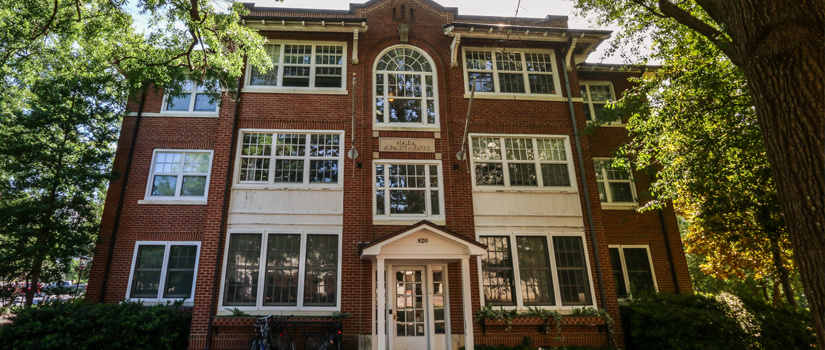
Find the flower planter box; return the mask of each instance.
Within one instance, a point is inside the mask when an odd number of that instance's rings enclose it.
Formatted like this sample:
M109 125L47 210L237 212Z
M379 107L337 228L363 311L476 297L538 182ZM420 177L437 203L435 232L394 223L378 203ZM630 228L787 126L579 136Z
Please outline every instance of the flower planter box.
M561 321L562 326L568 325L572 326L576 325L587 326L601 326L606 324L605 320L601 317L593 316L564 316ZM515 317L512 321L512 326L532 326L543 327L548 326L555 327L555 320L550 320L546 323L542 318L535 316L526 316L524 317ZM508 326L507 320L503 320L483 319L481 323L482 327L482 333L486 333L486 327L499 327L503 328Z

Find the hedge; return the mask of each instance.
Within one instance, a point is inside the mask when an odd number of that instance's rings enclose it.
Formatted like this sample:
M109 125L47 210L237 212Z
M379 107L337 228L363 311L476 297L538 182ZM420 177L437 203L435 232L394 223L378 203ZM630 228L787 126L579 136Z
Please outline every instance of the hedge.
M58 300L27 308L22 307L13 309L14 315L10 323L0 327L0 344L7 349L187 349L191 322L191 314L181 309L179 304L156 305L151 307L135 302L125 302L118 304L91 304L80 301L66 302Z

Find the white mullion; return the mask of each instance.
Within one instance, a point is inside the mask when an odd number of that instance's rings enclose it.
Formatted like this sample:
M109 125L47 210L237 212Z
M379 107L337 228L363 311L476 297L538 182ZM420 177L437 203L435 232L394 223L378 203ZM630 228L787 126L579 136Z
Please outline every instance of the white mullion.
M316 49L317 45L311 45L310 61L309 78L309 88L315 88L315 71L316 73L315 67Z
M524 83L525 89L525 93L527 94L531 94L530 86L529 85L528 73L526 65L526 56L524 52L522 52L518 54L521 56L522 72L522 78Z
M551 235L547 235L545 238L548 244L548 254L550 259L550 263L551 271L556 273L551 273L552 283L554 289L555 307L561 307L562 305L560 285L560 275L557 267L556 260L554 242Z
M603 180L606 197L608 203L613 203L612 195L610 186L610 182L608 179L607 173L607 169L605 168L605 164L603 161L601 169L603 177L604 180Z
M424 125L428 124L427 104L426 89L426 78L424 74L420 72L416 72L411 75L418 75L421 85L420 84L421 90L421 97L418 98L421 100L421 119L422 119L420 124Z
M269 157L270 161L269 166L269 173L267 181L268 184L274 184L275 172L276 168L277 140L278 132L274 132L269 134L271 135L270 140L271 140L270 149L270 153Z
M277 82L276 86L281 87L283 87L284 68L285 56L285 48L286 44L282 43L279 46L279 58L277 76Z
M504 137L499 137L500 145L500 154L502 165L503 179L505 187L510 187L509 174L509 161L506 157L506 151L507 151Z
M516 236L514 233L510 233L508 237L510 241L511 259L513 267L513 284L514 290L512 291L514 295L513 296L516 301L516 308L523 307L523 299L521 293L521 282L518 257L517 252L517 247Z
M623 246L619 246L619 252L622 271L624 277L624 281L628 298L632 299L633 294L631 290L628 271L627 270L626 262L624 252L624 248Z
M268 237L269 233L265 231L260 233L261 237L260 251L259 256L259 273L255 307L260 309L264 305L262 305L264 298L264 292L266 280L266 256L268 241Z
M167 272L169 255L170 253L170 248L171 242L166 242L164 250L164 254L162 264L160 278L159 282L158 287L157 299L159 300L163 298L163 292L165 288L165 281Z
M494 92L496 93L500 93L501 91L500 86L500 82L498 78L498 74L497 59L495 50L490 50L492 63L493 72L494 88Z
M309 184L310 162L311 162L310 151L311 138L312 134L305 134L305 152L303 158L304 165L303 168L303 177L302 184ZM314 45L313 48L314 51Z
M182 192L183 181L184 167L185 162L186 152L180 152L181 158L179 165L179 169L176 175L176 188L174 197L180 197Z
M532 149L534 156L534 162L536 170L537 184L540 188L546 187L543 180L541 166L541 162L540 157L538 151L538 142L537 138L532 138L531 141L533 146Z
M300 234L300 241L299 264L299 269L297 297L296 307L299 309L303 308L304 292L305 287L306 261L306 248L307 234L304 230Z
M388 81L389 77L389 72L382 72L383 78L383 87L384 87L382 96L383 100L383 120L382 124L390 124L389 107L389 90L388 92L389 85Z
M425 191L424 189L425 199L425 215L431 216L432 212L431 193L430 179L429 164L425 164L424 167Z

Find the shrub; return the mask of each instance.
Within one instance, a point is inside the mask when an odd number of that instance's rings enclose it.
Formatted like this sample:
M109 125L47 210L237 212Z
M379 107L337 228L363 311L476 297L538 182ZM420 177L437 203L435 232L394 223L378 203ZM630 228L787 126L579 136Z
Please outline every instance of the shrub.
M638 298L629 305L621 307L622 320L625 337L626 349L762 349L766 350L779 349L812 349L815 342L812 317L809 311L801 309L793 309L787 306L775 307L758 300L739 298L730 294L723 293L715 297L685 294L655 294Z
M627 349L701 349L712 350L745 349L751 347L751 337L741 325L733 317L729 316L727 306L718 300L698 295L686 294L652 294L635 299L629 306L622 309L623 319L626 329L625 334L631 338L626 341Z
M137 302L126 302L118 304L88 304L81 301L65 302L59 300L28 308L17 308L12 311L16 314L12 319L12 323L0 327L0 344L9 349L187 349L191 317L190 313L182 311L179 304L156 305L149 307Z
M755 322L758 328L755 338L759 348L767 350L772 349L813 349L816 342L813 317L810 311L800 308L795 309L783 303L778 308L759 300L743 297L742 301L745 307L753 314Z

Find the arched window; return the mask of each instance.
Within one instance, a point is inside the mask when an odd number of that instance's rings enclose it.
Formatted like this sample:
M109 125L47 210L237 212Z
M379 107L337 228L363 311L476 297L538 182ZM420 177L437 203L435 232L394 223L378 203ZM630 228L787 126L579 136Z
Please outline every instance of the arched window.
M374 108L375 123L379 125L392 126L438 126L438 109L436 85L436 78L432 62L426 54L416 48L406 45L398 45L390 48L383 53L378 60L375 67Z

